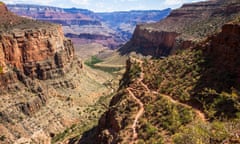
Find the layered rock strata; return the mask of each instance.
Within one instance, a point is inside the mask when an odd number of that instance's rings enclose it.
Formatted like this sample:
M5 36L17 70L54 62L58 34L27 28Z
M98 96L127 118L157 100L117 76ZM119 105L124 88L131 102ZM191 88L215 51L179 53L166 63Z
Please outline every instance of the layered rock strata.
M167 56L168 55L176 52L180 49L188 48L194 46L198 42L202 40L207 36L220 30L223 25L227 22L235 18L239 15L240 5L238 1L234 0L227 1L221 0L217 0L213 1L209 1L190 4L185 4L179 9L173 10L167 18L156 23L144 24L138 25L134 32L132 39L122 48L120 50L123 54L128 53L132 51L136 51L145 55L151 55L155 57Z

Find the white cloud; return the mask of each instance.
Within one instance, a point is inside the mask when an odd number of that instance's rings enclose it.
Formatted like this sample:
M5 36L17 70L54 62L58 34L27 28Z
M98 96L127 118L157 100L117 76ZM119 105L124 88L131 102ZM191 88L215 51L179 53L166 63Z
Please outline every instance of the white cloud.
M164 4L167 5L178 5L183 3L183 0L165 0Z
M10 4L22 3L27 4L34 4L47 5L60 7L69 8L69 7L84 8L89 9L95 11L122 11L127 10L146 9L144 10L151 9L156 9L173 8L177 8L181 6L184 2L185 3L200 1L204 1L202 0L1 0L4 2Z
M10 4L17 4L15 3L24 4L32 4L30 3L38 4L47 5L52 3L56 0L33 0L35 1L31 0L1 0L5 3Z
M120 2L135 2L139 0L137 0L120 0Z
M176 8L181 6L182 4L187 3L192 3L202 1L207 1L205 0L164 0L163 5L167 7L169 7Z
M80 5L84 5L82 6L87 5L88 5L90 1L91 0L70 0L73 4Z

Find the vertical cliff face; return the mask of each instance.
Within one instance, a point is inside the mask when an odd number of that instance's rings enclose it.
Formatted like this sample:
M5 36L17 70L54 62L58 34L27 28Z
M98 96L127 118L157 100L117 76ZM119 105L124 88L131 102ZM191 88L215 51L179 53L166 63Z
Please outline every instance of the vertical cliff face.
M68 40L64 38L63 32L61 26L51 26L49 27L42 26L32 29L27 29L21 30L23 29L17 28L13 29L8 32L1 32L0 42L1 60L2 58L1 65L6 73L6 65L21 71L28 76L35 77L41 79L46 79L51 78L52 73L58 69L64 72L64 68L67 64L73 60L74 51L72 43Z
M156 57L165 56L175 52L179 49L183 49L188 48L192 46L197 42L203 40L204 38L212 33L219 31L223 25L225 23L235 18L240 12L240 5L239 1L233 0L228 1L220 0L213 1L209 1L183 5L180 9L173 10L167 18L156 23L146 24L139 25L135 30L132 38L129 43L119 50L124 54L132 51L136 51L144 55L151 55Z
M234 72L234 69L239 72L240 71L236 70L237 66L239 63L239 57L240 52L239 47L240 49L240 42L239 44L240 38L240 24L229 23L229 24L224 25L222 29L222 32L219 34L209 38L210 40L210 44L207 49L211 54L212 59L213 59L217 66L215 67L225 67L227 71Z
M159 56L164 56L168 55L171 51L172 47L174 46L176 37L179 35L178 33L174 32L160 31L156 31L152 30L144 29L140 26L137 26L135 30L134 34L130 42L126 44L125 48L120 49L121 52L124 53L135 51L144 55L151 55L156 57Z
M204 73L202 79L203 77L202 83L204 83L210 87L219 91L219 90L226 89L226 91L232 87L239 88L240 74L239 70L240 71L239 67L240 61L239 62L240 46L240 30L239 17L237 23L229 23L223 26L222 29L221 33L215 35L208 38L206 43L202 46L205 52L206 58L206 59L210 61L208 64L211 68L205 67L206 71ZM221 79L217 78L221 75Z

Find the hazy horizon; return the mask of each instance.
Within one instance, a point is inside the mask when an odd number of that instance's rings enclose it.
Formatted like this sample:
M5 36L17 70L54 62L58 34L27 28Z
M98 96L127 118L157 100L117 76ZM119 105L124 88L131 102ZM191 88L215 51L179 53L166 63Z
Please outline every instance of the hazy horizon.
M183 4L185 3L189 3L201 1L205 1L203 0L80 0L82 1L76 0L46 0L34 0L36 1L28 0L2 0L4 3L9 4L31 4L38 5L51 6L65 8L78 8L87 9L96 12L108 12L119 11L140 10L160 10L168 8L170 8L174 9L179 7Z

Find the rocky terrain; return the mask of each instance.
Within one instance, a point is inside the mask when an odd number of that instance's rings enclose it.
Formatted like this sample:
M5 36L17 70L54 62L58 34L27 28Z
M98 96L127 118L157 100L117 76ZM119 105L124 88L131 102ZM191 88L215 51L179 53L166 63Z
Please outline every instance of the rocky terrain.
M116 48L120 45L128 41L132 35L134 29L136 24L148 22L155 22L165 17L170 13L170 8L162 11L134 11L124 12L102 13L95 13L89 10L72 8L66 9L54 7L47 6L29 5L22 5L18 4L16 5L8 5L9 10L19 15L30 18L45 21L61 24L63 27L64 32L67 37L71 38L76 45L83 44L96 43L101 44L106 47L112 48Z
M98 126L84 134L78 143L100 143L104 144L127 143L150 143L163 143L192 144L201 143L205 144L214 143L220 143L235 144L240 143L240 130L239 107L240 103L239 74L239 62L238 58L240 45L240 26L239 1L227 1L218 0L212 1L185 5L178 10L173 11L166 20L179 15L180 20L175 17L175 21L180 21L182 15L189 16L189 23L191 17L195 21L202 22L201 13L206 13L203 10L199 15L199 11L207 7L216 7L208 10L211 15L215 14L224 16L223 23L219 23L220 18L212 19L211 23L206 17L207 25L219 24L217 27L209 28L207 33L203 35L193 35L202 30L205 26L185 28L184 32L179 31L178 26L174 23L167 25L173 29L165 29L157 34L154 30L161 29L161 26L156 24L140 25L139 28L145 28L144 31L150 30L145 36L144 33L138 34L136 29L134 37L138 38L140 45L143 39L156 37L164 39L161 42L172 43L179 35L181 39L191 37L195 39L194 44L186 45L184 44L178 45L177 50L169 56L170 51L164 55L168 57L154 58L139 56L131 56L127 62L126 71L120 83L120 87L117 94L111 100L108 111L104 113L99 121ZM157 57L161 56L162 54L151 53L144 49L150 49L151 43L147 42L145 47L140 51L144 54L151 54ZM177 37L173 39L171 33L175 33ZM139 52L137 48L133 47L130 51L135 50ZM163 37L166 32L170 36ZM194 18L194 15L195 11L198 12ZM200 16L200 21L196 17ZM129 43L134 44L134 40ZM195 9L189 9L189 6ZM158 47L163 49L167 47ZM174 30L174 26L178 27ZM162 23L166 22L163 19ZM154 45L154 41L151 41Z
M148 24L142 24L136 27L133 38L119 50L123 54L130 54L120 58L120 54L107 59L108 54L99 52L97 56L93 56L83 63L76 58L74 49L71 41L66 39L60 26L18 17L8 11L5 5L0 4L1 31L0 36L0 96L2 100L0 104L0 143L49 143L112 144L118 143L143 144L163 143L192 144L214 144L223 143L236 144L240 143L240 106L239 71L240 25L239 0L213 0L192 4L186 4L181 8L173 11L166 19L156 23ZM119 70L110 66L117 64L120 68L125 58L129 57L126 63L126 70L119 84L119 88L114 76ZM91 49L95 49L96 45L92 45ZM112 100L108 106L108 99ZM111 92L116 92L113 97ZM75 12L79 10L71 9Z
M179 9L173 10L167 18L156 23L143 24L138 25L134 32L133 36L129 42L120 50L123 55L132 51L135 51L144 55L151 55L157 57L166 56L172 53L174 53L179 49L184 49L192 46L203 39L207 36L220 30L223 24L224 24L238 15L239 15L239 10L240 8L239 1L235 0L225 1L227 0L212 0L214 1L209 1L190 4L185 4Z
M92 69L84 65L75 55L73 44L69 39L65 38L61 25L52 24L19 17L8 11L7 7L1 1L0 6L0 95L1 99L0 106L0 143L6 144L19 143L39 143L46 144L66 141L69 137L73 137L92 127L96 123L98 118L105 108L103 105L114 90L114 81L103 84L114 78L113 76L102 71Z
M239 62L238 58L240 45L240 22L238 17L238 20L224 25L221 32L210 37L193 48L168 57L164 59L142 59L135 57L131 57L128 61L127 70L122 80L120 88L118 92L111 101L109 110L103 115L99 121L98 127L86 134L78 143L150 143L168 143L191 144L202 143L206 144L211 143L232 143L236 144L240 142L239 107Z

